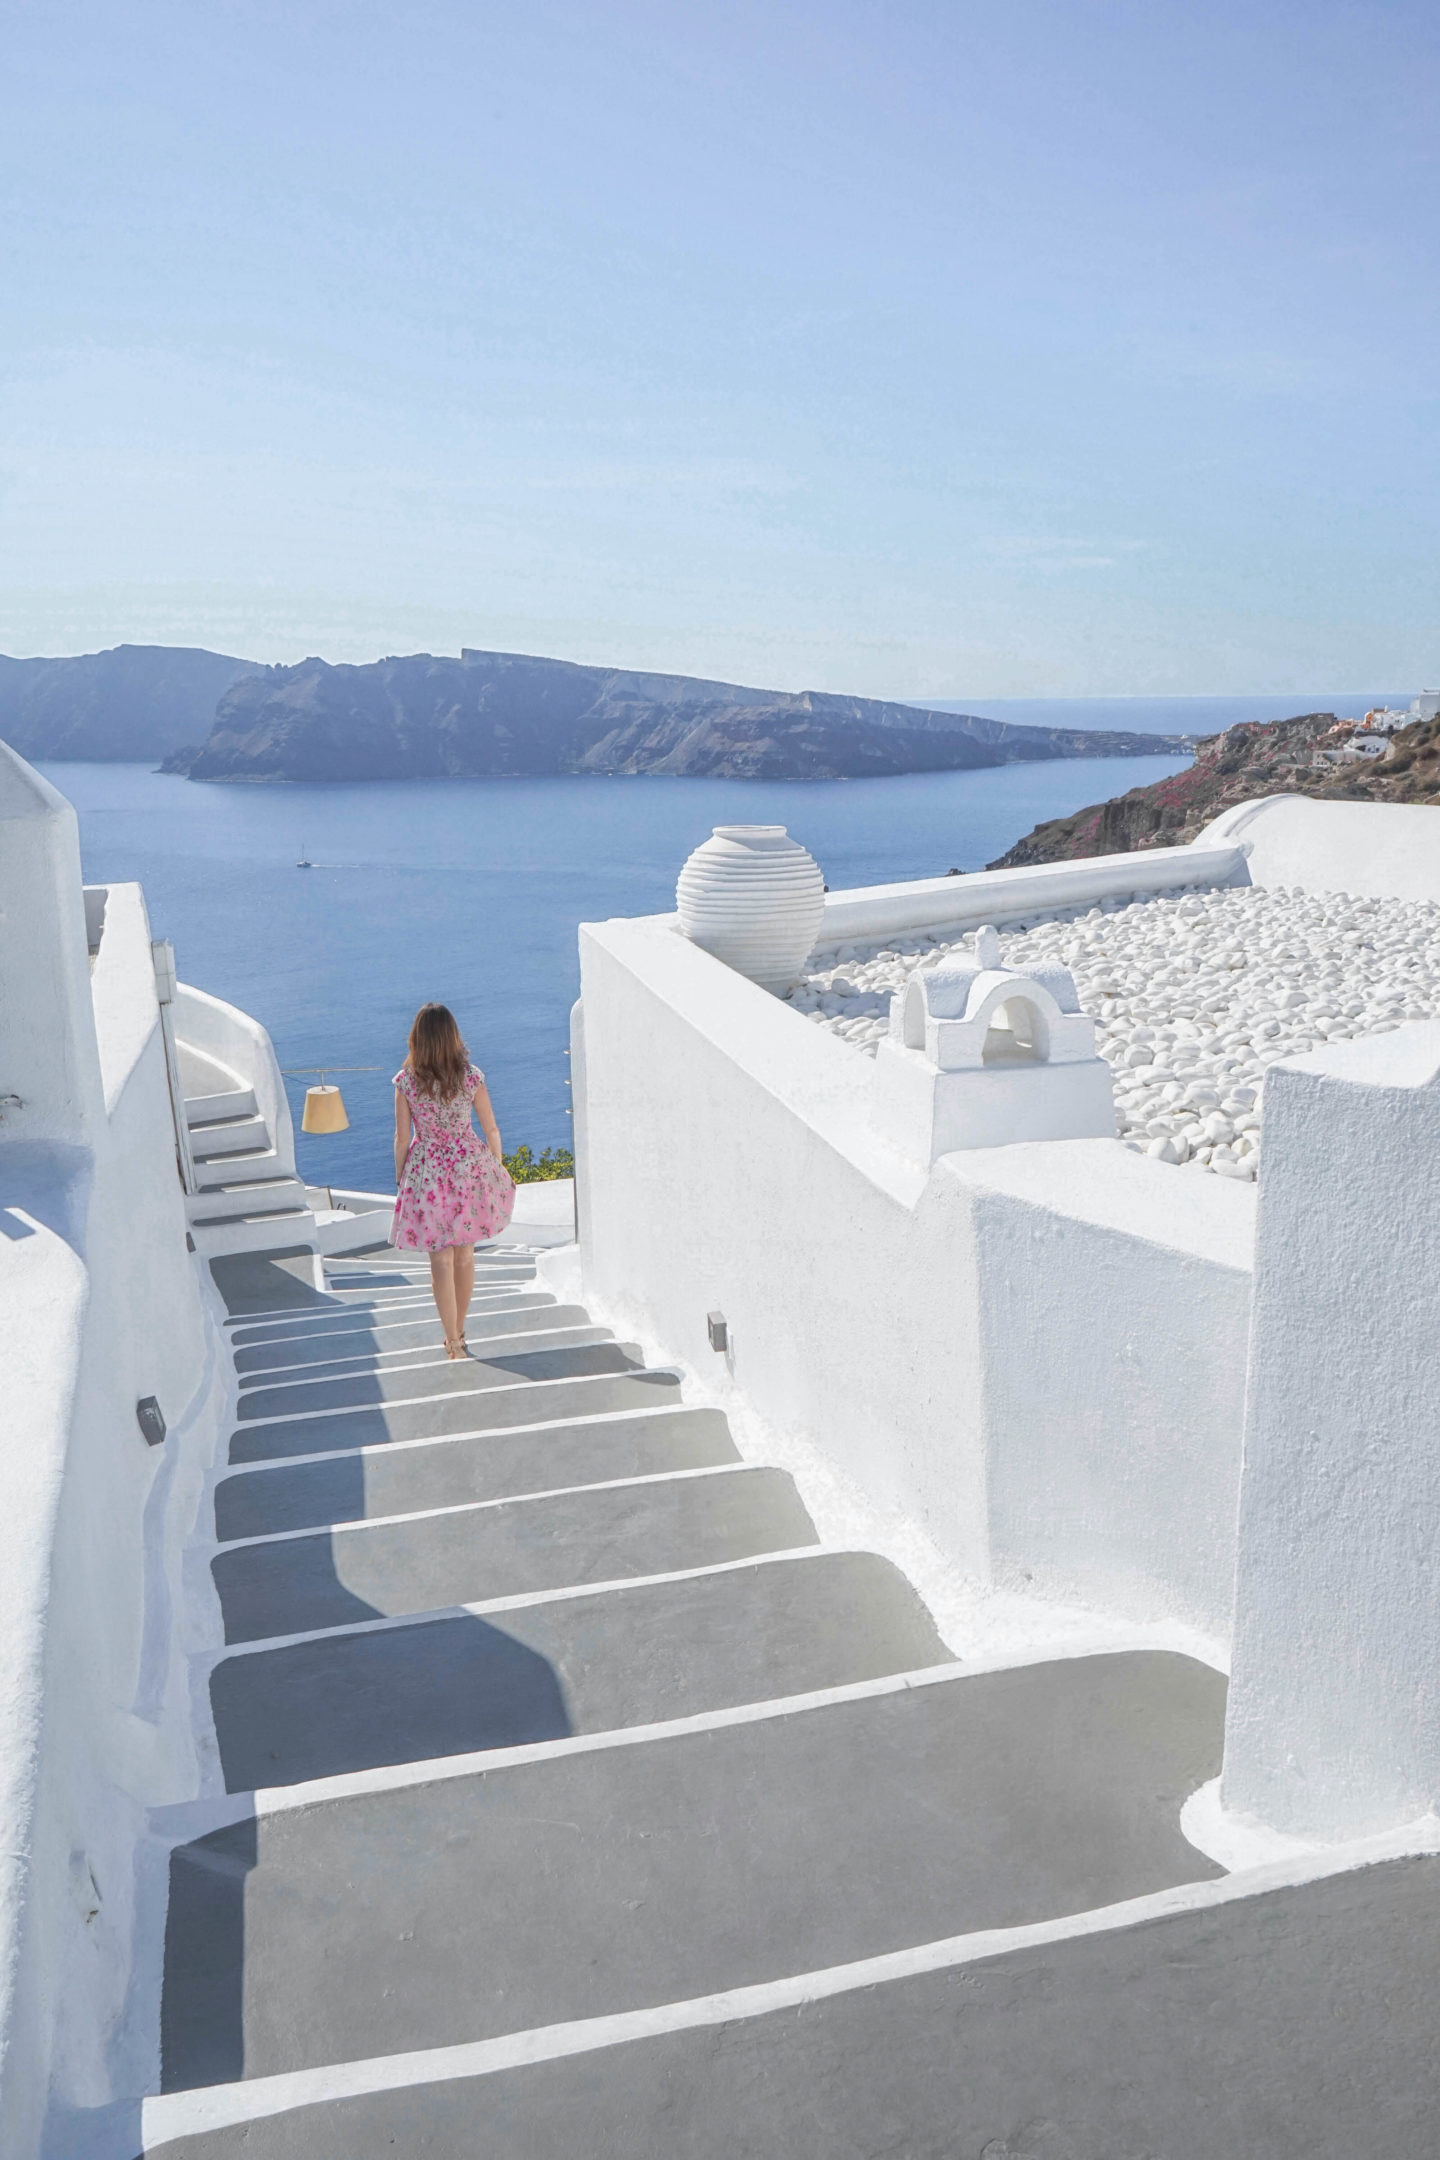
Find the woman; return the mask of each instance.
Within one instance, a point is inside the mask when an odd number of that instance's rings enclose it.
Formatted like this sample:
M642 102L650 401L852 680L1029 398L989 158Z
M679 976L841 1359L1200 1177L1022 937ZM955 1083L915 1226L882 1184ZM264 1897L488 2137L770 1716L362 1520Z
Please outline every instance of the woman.
M465 1323L474 1284L474 1243L495 1236L508 1223L514 1206L514 1185L501 1160L501 1141L482 1072L471 1065L455 1019L446 1006L429 1002L418 1011L410 1033L407 1060L394 1078L397 1203L389 1242L397 1248L428 1251L433 1294L444 1332L448 1359L466 1356ZM471 1127L472 1105L485 1134L482 1142Z

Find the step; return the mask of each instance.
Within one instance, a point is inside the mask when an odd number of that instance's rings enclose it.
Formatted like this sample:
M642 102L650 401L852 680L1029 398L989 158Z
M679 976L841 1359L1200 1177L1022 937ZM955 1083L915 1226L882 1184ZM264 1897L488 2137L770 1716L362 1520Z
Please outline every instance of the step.
M1214 1671L1171 1653L1128 1652L928 1681L871 1684L860 1696L772 1714L721 1713L716 1724L641 1741L560 1743L540 1757L260 1815L177 1849L172 1860L163 2006L163 2085L168 2090L441 2046L702 1996L973 1931L1055 1919L1221 1873L1180 1835L1181 1803L1219 1768L1225 1683Z
M264 1119L257 1113L252 1113L214 1121L191 1134L191 1158L198 1164L216 1161L228 1155L267 1152L271 1147L271 1137Z
M304 1187L297 1178L286 1176L267 1176L263 1178L203 1185L198 1192L187 1197L187 1216L192 1228L196 1222L223 1220L241 1216L252 1218L262 1213L309 1211Z
M392 1272L369 1280L330 1277L327 1282L327 1294L346 1306L366 1301L377 1305L410 1296L431 1294L431 1281L428 1269L409 1277ZM476 1268L476 1292L533 1282L536 1272L529 1262Z
M220 1542L398 1514L739 1461L725 1418L717 1410L684 1407L517 1432L389 1445L378 1450L234 1472L217 1485L215 1495L216 1534Z
M432 1339L403 1348L367 1349L350 1354L313 1357L310 1362L238 1374L240 1389L252 1392L284 1382L303 1384L365 1373L392 1375L427 1371L447 1362L443 1333L438 1319L423 1331ZM468 1340L472 1356L490 1364L500 1355L572 1349L614 1342L610 1329L577 1322L571 1326L515 1331L508 1328L482 1333L479 1327L469 1327ZM630 1363L640 1363L632 1353Z
M437 1315L382 1327L346 1326L236 1347L232 1356L242 1386L259 1374L287 1369L300 1370L329 1362L370 1357L391 1360L444 1345L443 1329ZM553 1301L530 1310L472 1311L467 1322L467 1338L471 1344L586 1328L589 1324L584 1307L560 1305Z
M316 1296L309 1306L262 1321L241 1318L232 1322L231 1343L240 1347L298 1344L325 1336L339 1341L345 1332L382 1341L391 1331L437 1324L432 1299L429 1312L404 1310L390 1316L373 1315L327 1303L323 1296ZM557 1301L551 1292L519 1289L471 1307L471 1322L557 1309Z
M431 1397L459 1395L522 1383L641 1370L638 1360L612 1339L574 1347L501 1351L481 1345L484 1353L450 1361L441 1351L431 1353L430 1362L396 1369L385 1366L327 1376L308 1375L255 1384L241 1395L236 1414L243 1423Z
M274 1314L282 1310L305 1313L335 1309L315 1286L313 1249L296 1243L282 1243L272 1240L269 1247L211 1261L211 1273L231 1319L253 1313Z
M185 1095L186 1124L193 1134L217 1122L227 1122L239 1117L259 1114L253 1087L238 1086L215 1092Z
M390 1440L409 1440L563 1422L612 1412L676 1406L681 1396L678 1377L661 1371L634 1371L561 1380L515 1380L506 1385L426 1398L407 1403L384 1404L242 1426L231 1435L229 1458L235 1464L378 1445Z
M314 1216L307 1209L261 1214L257 1216L191 1223L189 1233L195 1250L207 1259L254 1254L272 1248L278 1236L308 1241L314 1233Z
M221 1549L211 1564L229 1644L476 1601L688 1569L816 1542L813 1526L788 1475L768 1468L740 1465L575 1489L334 1528L318 1534L281 1535Z
M1189 1908L988 1950L971 1943L919 1953L909 1971L885 1965L797 1976L760 1994L522 2036L449 2054L325 2067L275 2088L237 2086L146 2103L147 2153L174 2160L467 2160L492 2151L513 2160L755 2160L1112 2160L1143 2154L1173 2160L1430 2160L1440 2099L1432 2028L1440 1918L1440 1861L1427 1855L1253 1891L1217 1911L1203 1891ZM1376 2005L1375 2021L1356 2021L1355 2004Z
M899 1571L873 1553L819 1552L627 1587L314 1640L227 1658L211 1674L211 1698L228 1791L321 1778L387 1765L664 1721L945 1663L950 1658L919 1598Z

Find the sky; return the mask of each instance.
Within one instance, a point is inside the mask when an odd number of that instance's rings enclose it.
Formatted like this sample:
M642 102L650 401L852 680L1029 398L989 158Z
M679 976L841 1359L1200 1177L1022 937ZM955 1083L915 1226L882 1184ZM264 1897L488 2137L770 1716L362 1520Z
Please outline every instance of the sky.
M459 0L182 0L0 0L0 652L76 652L124 641L199 644L264 661L482 647L905 699L1221 694L1440 680L1440 6L1299 0L802 0Z

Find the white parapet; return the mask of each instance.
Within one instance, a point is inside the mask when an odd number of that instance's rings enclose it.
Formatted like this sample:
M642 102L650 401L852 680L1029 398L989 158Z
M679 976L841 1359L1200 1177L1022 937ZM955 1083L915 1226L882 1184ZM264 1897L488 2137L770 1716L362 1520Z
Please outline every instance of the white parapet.
M1433 1808L1440 1793L1440 1165L1440 1022L1425 1022L1276 1067L1266 1082L1266 1164L1260 1192L1237 1577L1235 1643L1223 1786L1225 1807L1291 1834L1338 1838L1402 1823Z

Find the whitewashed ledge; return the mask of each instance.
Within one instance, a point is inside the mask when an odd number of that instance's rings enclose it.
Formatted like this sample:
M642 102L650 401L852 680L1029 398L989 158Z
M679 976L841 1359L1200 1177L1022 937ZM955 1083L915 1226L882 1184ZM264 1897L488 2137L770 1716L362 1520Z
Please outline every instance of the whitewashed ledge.
M1121 892L1148 895L1176 888L1212 888L1249 883L1246 845L1230 841L1219 845L1195 844L1015 869L996 870L859 888L827 894L820 945L916 929L958 928L1034 915L1037 911L1088 905Z

